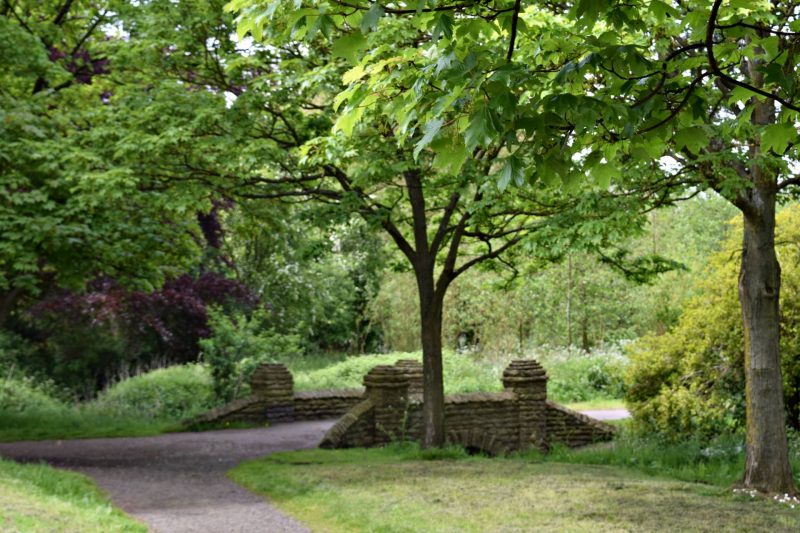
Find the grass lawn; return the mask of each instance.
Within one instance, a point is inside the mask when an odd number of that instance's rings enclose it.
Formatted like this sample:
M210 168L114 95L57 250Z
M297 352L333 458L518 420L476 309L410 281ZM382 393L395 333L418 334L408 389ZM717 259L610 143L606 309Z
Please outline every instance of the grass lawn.
M800 509L732 494L728 488L650 476L629 468L609 466L544 462L529 458L490 459L475 457L425 459L425 453L411 448L392 447L384 449L287 452L242 464L229 473L233 480L268 498L279 507L317 531L344 532L364 531L411 532L593 531L744 531L795 532L800 530Z
M24 465L0 459L0 531L33 533L42 532L98 533L113 532L125 532L146 533L148 528L111 506L107 498L102 495L92 481L80 474L57 470L44 465Z
M0 442L11 442L23 440L37 440L116 437L130 437L154 435L182 429L177 421L150 420L140 418L93 414L65 409L56 411L38 411L19 413L0 412Z

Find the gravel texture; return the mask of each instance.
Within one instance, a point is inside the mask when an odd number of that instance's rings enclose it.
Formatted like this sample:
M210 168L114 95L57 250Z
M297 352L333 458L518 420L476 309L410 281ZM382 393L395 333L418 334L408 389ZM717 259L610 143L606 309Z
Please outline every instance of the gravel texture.
M334 421L316 421L278 425L263 429L233 430L167 434L150 437L0 443L0 456L24 462L44 461L56 467L71 469L92 477L110 496L114 504L149 526L152 531L167 533L202 532L270 532L301 532L308 531L302 524L280 512L263 499L227 479L226 472L242 461L280 451L315 447Z

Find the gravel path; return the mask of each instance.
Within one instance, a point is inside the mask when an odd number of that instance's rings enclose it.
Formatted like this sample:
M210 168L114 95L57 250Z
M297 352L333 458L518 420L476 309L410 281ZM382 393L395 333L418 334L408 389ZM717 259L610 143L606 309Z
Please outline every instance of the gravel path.
M0 456L24 462L44 461L54 466L79 471L91 477L109 493L114 504L148 525L152 531L167 533L201 533L304 532L308 531L302 524L280 512L264 500L227 479L226 472L240 462L280 451L315 447L334 421L316 421L280 425L263 429L233 430L167 434L151 437L0 443ZM596 418L609 420L629 417L627 409L581 411Z
M233 430L167 434L151 437L0 443L0 455L20 461L44 461L54 466L76 470L91 477L108 492L116 505L146 524L154 531L166 533L221 532L308 532L302 524L278 511L264 500L227 479L226 471L245 460L280 451L315 447L334 421L316 421L279 425L265 429Z

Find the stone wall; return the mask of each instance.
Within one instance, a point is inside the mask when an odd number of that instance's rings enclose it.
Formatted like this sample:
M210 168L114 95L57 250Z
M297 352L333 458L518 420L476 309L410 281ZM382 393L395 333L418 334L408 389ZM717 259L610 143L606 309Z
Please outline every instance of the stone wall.
M308 391L293 391L293 376L283 364L262 364L254 373L251 379L251 394L218 408L213 409L185 422L187 426L233 422L256 423L268 423L272 424L308 420L338 419L363 399L364 389L351 389Z
M279 364L264 364L254 372L251 382L252 394L192 419L189 424L236 422L271 423L340 418L323 439L321 446L330 448L379 446L395 440L421 440L423 435L422 412L422 366L418 361L402 360L393 365L377 365L364 376L364 389L350 389L294 392L292 375L284 366ZM561 443L574 447L610 439L614 432L613 427L547 400L547 373L535 360L512 361L503 374L504 392L449 395L445 400L445 429L447 442L494 454L498 454L535 447L545 451L552 444Z
M535 447L545 450L553 443L562 443L573 447L611 439L615 431L613 427L548 401L546 397L547 374L535 360L513 361L503 374L504 391L497 393L479 393L452 395L445 398L445 429L447 442L486 452L493 455ZM421 440L423 432L422 419L422 397L419 393L421 381L421 364L414 362L404 361L393 366L379 366L372 369L363 379L366 390L363 401L356 405L333 426L321 443L322 447L330 448L379 446L393 440Z

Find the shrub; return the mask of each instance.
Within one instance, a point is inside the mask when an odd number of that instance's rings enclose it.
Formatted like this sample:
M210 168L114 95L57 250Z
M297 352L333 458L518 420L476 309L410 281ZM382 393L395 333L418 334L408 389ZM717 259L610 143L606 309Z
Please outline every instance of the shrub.
M52 396L44 389L33 384L30 379L23 379L8 376L0 382L0 411L11 413L26 413L36 411L43 411L54 412L66 409L64 404Z
M182 419L212 407L216 404L211 378L207 369L196 364L174 366L149 372L123 381L102 392L87 408L91 413L125 417L137 416L148 419Z
M209 312L209 324L213 334L209 338L199 341L204 360L209 366L217 398L227 401L238 395L244 388L250 376L258 365L264 362L273 361L278 357L301 357L300 337L293 335L277 334L273 329L264 327L267 313L263 310L254 311L250 317L240 314L227 316L219 309L212 308Z
M625 376L628 360L618 347L613 346L587 353L574 349L563 349L555 351L544 350L534 355L546 369L550 378L548 384L548 397L559 402L580 402L598 399L612 399L621 398L625 391Z
M331 365L306 371L294 371L295 388L307 390L319 389L354 388L362 386L363 376L376 365L390 365L401 359L412 359L421 361L422 356L420 352L394 352L387 354L381 354L350 356ZM503 367L477 360L465 354L446 351L443 354L444 386L446 394L483 391L494 391L502 389L501 376Z
M665 335L644 337L630 347L631 367L627 377L628 387L626 398L631 408L636 426L639 431L660 433L672 439L691 437L707 438L720 433L740 430L744 423L745 407L744 352L740 309L737 296L738 262L741 244L741 227L737 224L737 229L720 252L711 258L704 277L696 288L696 296L688 302L676 327ZM781 317L781 348L785 398L790 426L800 427L800 288L800 207L792 206L779 213L776 241L782 269Z

